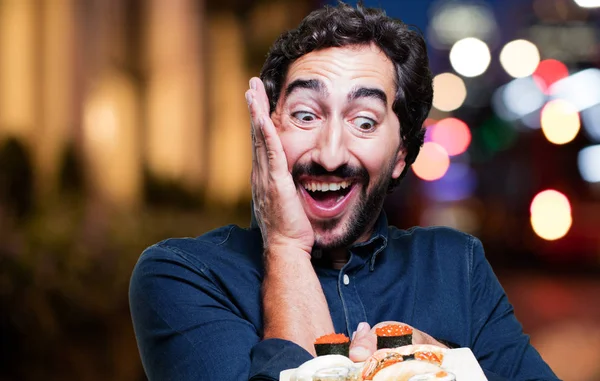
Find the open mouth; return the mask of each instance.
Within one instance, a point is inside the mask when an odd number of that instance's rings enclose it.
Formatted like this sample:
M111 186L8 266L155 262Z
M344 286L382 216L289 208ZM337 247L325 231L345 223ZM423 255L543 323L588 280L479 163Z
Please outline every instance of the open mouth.
M349 197L355 187L356 183L349 180L330 182L316 181L308 180L301 183L306 200L315 214L321 217L331 217L340 213L344 208Z
M314 182L302 184L310 197L312 198L324 208L331 208L340 202L351 190L352 183L348 181L344 181L339 183L324 183Z

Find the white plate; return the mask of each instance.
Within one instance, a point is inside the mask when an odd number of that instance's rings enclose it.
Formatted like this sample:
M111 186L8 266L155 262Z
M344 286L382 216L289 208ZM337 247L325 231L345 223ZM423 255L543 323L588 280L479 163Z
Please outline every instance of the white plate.
M487 381L487 380L479 364L471 350L468 348L459 348L455 349L451 349L446 351L442 365L444 369L455 374L457 381ZM286 369L280 373L280 381L289 381L293 373L296 369Z

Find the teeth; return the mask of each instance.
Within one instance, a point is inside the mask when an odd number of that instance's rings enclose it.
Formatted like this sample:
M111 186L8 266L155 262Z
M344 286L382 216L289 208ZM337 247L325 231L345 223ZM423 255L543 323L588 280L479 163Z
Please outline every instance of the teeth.
M318 191L324 192L329 191L337 191L341 189L346 189L351 185L351 181L343 181L338 183L327 183L311 182L303 184L304 188L308 190L313 192Z

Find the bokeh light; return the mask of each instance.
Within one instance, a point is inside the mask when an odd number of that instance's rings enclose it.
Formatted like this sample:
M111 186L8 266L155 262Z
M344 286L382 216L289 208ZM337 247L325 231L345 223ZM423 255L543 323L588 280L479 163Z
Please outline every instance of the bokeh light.
M439 121L430 128L430 135L432 141L444 147L449 156L454 156L464 153L467 149L471 141L471 133L466 123L459 119L455 118L446 118Z
M588 135L590 139L596 142L600 142L600 104L586 109L581 112L581 117L586 134Z
M426 195L431 199L440 202L453 202L467 199L473 195L477 182L477 177L475 172L468 163L452 162L449 167L447 173L441 179L424 183L423 188Z
M505 45L501 51L499 57L501 65L509 75L515 78L525 77L533 74L540 62L540 55L537 47L530 41L520 39L509 42Z
M581 175L584 180L591 183L595 183L600 182L600 145L595 145L584 148L579 152L578 157L578 167Z
M580 123L579 114L573 105L566 101L558 99L547 103L542 110L541 115L541 126L544 134L549 142L559 145L569 143L575 138L580 129Z
M530 221L533 229L536 234L543 239L548 240L556 240L565 236L571 228L572 222L571 207L568 198L563 194L555 190L546 190L537 194L532 201L530 208Z
M450 73L443 73L434 77L433 82L434 93L433 100L433 106L439 110L447 112L458 109L465 101L467 94L467 90L464 81L457 75Z
M416 176L427 181L433 181L442 178L446 173L450 164L450 160L448 154L444 148L444 147L434 142L425 142L416 160L412 166L412 168Z
M549 91L553 99L563 99L568 101L575 106L577 111L581 111L587 108L600 104L600 69L591 68L583 70L558 81L550 87Z
M548 94L550 86L556 82L564 78L568 77L569 73L567 66L563 63L557 60L553 59L548 59L540 62L533 74L534 81L544 93Z
M508 149L514 144L518 136L518 132L513 125L495 117L492 117L481 124L476 130L477 135L473 138L478 140L478 144L487 152L494 153Z
M475 77L484 73L489 66L491 59L490 51L486 43L476 38L470 37L458 41L454 44L450 52L450 61L452 66L456 72L466 77Z
M450 46L460 39L471 37L475 37L485 41L490 41L495 39L497 35L498 27L492 10L490 6L484 3L468 3L450 2L446 3L442 2L437 4L432 9L432 18L427 32L430 41L435 47L444 48Z
M502 119L508 121L513 121L519 119L540 109L544 104L547 98L546 96L539 88L531 77L526 77L513 80L507 84L497 89L492 98L492 106L496 114Z
M576 4L580 6L580 7L589 8L593 8L600 7L600 0L574 0Z

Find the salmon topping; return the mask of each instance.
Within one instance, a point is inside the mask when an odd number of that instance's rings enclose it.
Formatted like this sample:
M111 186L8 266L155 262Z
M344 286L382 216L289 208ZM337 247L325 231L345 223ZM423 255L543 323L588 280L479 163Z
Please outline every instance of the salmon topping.
M412 328L406 325L400 325L394 324L396 325L389 325L377 328L376 331L376 336L391 337L402 336L410 334L413 332Z
M344 334L340 333L339 334L333 333L334 334L330 334L322 336L316 339L315 344L333 344L346 343L350 341L348 337Z
M442 360L438 354L432 352L424 351L422 352L416 352L415 351L414 356L416 360L427 361L441 366Z

